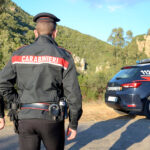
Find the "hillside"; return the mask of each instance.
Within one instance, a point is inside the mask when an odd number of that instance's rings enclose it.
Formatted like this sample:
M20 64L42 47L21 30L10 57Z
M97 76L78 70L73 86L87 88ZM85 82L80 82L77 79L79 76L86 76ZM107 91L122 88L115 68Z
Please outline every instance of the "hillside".
M34 28L33 24L35 23L31 22L32 18L30 15L25 12L20 8L15 5L15 4L8 0L6 0L6 2L5 11L0 14L0 47L1 52L3 55L3 57L1 61L4 63L8 61L9 57L13 51L22 45L27 44L29 44L30 39L32 42L33 40L33 36L32 31Z
M32 20L32 16L31 16L25 12L20 8L13 3L11 1L7 0L7 7L6 12L5 12L0 15L0 28L1 26L0 33L0 41L3 54L4 58L3 59L5 63L8 59L8 55L7 52L11 52L15 50L22 45L27 44L28 44L33 41L34 37L32 29L33 31L34 27L34 24ZM88 65L88 69L92 69L92 71L95 71L95 66L100 64L104 64L112 54L112 46L108 44L93 37L86 35L82 34L79 32L62 26L58 26L58 35L56 41L57 41L59 45L67 49L78 56L85 58ZM4 51L3 49L5 49L5 53Z
M119 70L122 66L134 63L136 59L140 59L146 57L143 51L142 52L138 51L136 43L136 38L127 46L123 49L114 47L107 43L88 35L83 34L79 32L63 26L58 26L58 35L56 40L60 46L65 48L81 58L84 58L86 62L86 68L87 68L85 72L80 72L78 69L79 76L79 80L83 96L89 99L97 98L102 95L105 89L107 81ZM33 30L35 25L32 20L33 17L28 14L15 4L9 0L6 0L5 9L0 15L0 61L1 59L0 68L2 68L5 63L10 59L11 53L19 47L23 45L29 44L34 41L34 37Z
M104 63L110 58L108 57L112 55L112 51L113 47L105 42L102 41L90 36L82 34L79 32L65 27L59 26L58 29L58 35L56 39L58 43L64 47L69 50L73 53L74 53L78 56L85 58L88 65L87 66L88 69L95 72L95 69L97 65L104 65ZM63 42L62 40L63 38Z

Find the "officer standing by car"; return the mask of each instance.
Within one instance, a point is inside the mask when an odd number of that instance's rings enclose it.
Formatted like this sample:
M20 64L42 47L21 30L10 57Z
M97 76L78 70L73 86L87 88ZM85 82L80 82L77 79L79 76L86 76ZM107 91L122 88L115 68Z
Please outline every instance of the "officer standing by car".
M3 96L5 96L9 103L10 113L9 115L15 120L16 132L19 133L19 140L20 150L39 150L41 141L42 140L47 150L64 150L64 116L66 109L66 100L62 97L66 97L68 105L69 111L69 124L67 132L68 134L68 140L71 140L75 138L77 133L78 120L79 120L82 114L82 98L77 78L77 75L74 62L70 53L64 49L59 47L58 46L54 39L57 33L56 27L56 23L60 21L57 17L52 14L46 13L41 13L36 15L33 19L34 22L36 22L36 29L34 30L35 38L36 38L34 43L30 45L22 47L15 52L13 54L10 61L8 63L4 68L0 74L0 91ZM4 127L4 118L0 123ZM14 87L15 83L17 86L17 92Z

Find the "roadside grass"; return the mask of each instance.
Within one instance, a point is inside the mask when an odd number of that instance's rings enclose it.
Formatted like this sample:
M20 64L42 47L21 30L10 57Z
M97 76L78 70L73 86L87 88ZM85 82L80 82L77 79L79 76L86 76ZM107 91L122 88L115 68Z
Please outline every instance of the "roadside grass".
M104 102L98 101L93 101L91 102L87 102L83 103L83 114L81 118L80 122L93 121L99 121L106 120L120 116L121 115L117 113L112 109L107 106L106 105Z

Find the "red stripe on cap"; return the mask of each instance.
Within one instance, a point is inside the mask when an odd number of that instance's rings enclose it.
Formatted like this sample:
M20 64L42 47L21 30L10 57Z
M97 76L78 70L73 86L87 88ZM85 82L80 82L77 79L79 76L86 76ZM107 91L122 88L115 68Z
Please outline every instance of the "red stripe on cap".
M52 56L34 56L26 55L24 56L13 56L12 59L12 64L42 64L47 63L49 64L64 67L62 68L67 69L69 64L68 61L67 61L63 58L56 57Z
M49 20L45 20L41 19L43 20L38 20L38 22L49 22Z
M51 18L49 17L38 17L41 18Z

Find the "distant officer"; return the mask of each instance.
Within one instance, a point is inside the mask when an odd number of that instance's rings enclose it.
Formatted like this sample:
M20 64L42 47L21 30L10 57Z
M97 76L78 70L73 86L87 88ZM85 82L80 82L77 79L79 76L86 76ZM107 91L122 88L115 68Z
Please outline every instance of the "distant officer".
M56 22L61 21L57 17L51 14L47 13L40 13L33 18L34 22L36 22L36 29L34 30L35 38L36 38L34 43L30 45L22 47L12 54L11 59L5 67L0 74L0 91L7 99L10 104L10 107L12 114L9 115L19 120L18 123L19 143L21 150L39 150L41 141L42 140L47 150L64 150L64 117L66 105L66 101L62 98L66 96L69 109L69 122L68 133L70 133L68 140L75 139L77 132L78 121L81 116L82 112L82 102L81 94L77 78L77 75L74 62L70 53L64 49L59 47L58 46L54 39L57 33L56 26ZM13 114L19 105L20 110L17 116ZM17 84L17 91L15 90L14 85ZM3 124L2 120L0 124Z

